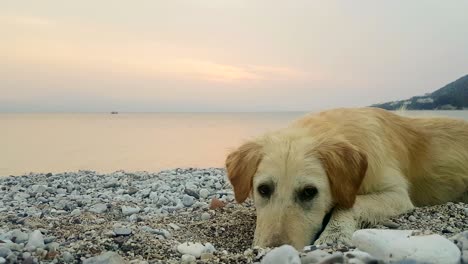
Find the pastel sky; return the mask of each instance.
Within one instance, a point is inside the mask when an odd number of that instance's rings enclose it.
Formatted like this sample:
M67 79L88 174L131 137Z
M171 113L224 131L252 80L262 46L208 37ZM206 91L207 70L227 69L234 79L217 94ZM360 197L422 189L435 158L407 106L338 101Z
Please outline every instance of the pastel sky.
M14 112L47 111L73 112L126 111L145 112L160 111L302 111L344 106L363 106L378 102L401 99L430 92L468 73L468 0L439 1L435 0L350 1L272 0L144 0L134 1L112 0L86 0L74 1L52 0L2 0L0 4L0 111Z

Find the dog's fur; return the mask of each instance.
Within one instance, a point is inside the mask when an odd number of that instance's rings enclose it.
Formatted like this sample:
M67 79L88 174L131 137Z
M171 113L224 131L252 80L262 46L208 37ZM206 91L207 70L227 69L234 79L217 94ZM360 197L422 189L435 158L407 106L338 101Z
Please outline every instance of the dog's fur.
M409 118L378 108L341 108L308 115L295 121L289 127L263 135L242 145L227 156L226 167L229 179L234 189L236 201L242 204L250 195L254 202L257 213L257 223L253 245L273 247L287 243L299 249L311 243L322 227L322 221L327 214L332 211L330 221L314 244L337 242L349 244L354 231L366 224L375 224L389 217L398 215L410 210L415 206L433 205L454 201L468 202L468 121L441 117L427 118ZM269 189L270 195L260 195L259 186ZM309 197L304 199L304 189L309 187ZM314 197L314 187L317 192Z

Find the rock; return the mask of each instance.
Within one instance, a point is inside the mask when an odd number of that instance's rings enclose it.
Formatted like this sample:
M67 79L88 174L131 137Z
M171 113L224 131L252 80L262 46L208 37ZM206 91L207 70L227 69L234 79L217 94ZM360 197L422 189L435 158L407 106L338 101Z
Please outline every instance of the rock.
M188 195L194 197L195 199L199 199L200 198L199 194L195 191L191 189L187 188L185 188L184 192Z
M2 246L0 246L0 257L4 257L4 258L11 254L12 252L9 248Z
M96 204L90 207L89 211L93 213L100 214L105 213L108 209L106 204L102 203L97 203L99 204Z
M395 229L399 227L400 226L396 223L392 221L388 220L386 222L385 220L382 224L382 225L391 229Z
M170 223L167 225L176 231L180 229L181 228L177 225L173 223Z
M319 264L329 264L344 263L344 257L342 252L336 252L332 254L327 256L320 261Z
M283 245L281 246L273 249L264 256L264 257L261 261L262 264L301 264L301 260L299 256L299 254L292 246L288 245Z
M461 259L463 264L468 264L468 250L464 250L462 251L462 255Z
M69 214L73 216L77 216L81 215L81 210L79 209L75 209Z
M137 206L135 207L126 206L122 206L121 208L123 215L127 216L130 215L139 213L141 210L141 208Z
M10 263L17 263L18 259L17 261L18 257L14 254L11 254L7 257L6 258L7 262Z
M353 235L352 240L357 249L368 253L377 258L387 262L396 262L408 259L413 259L419 262L430 263L459 263L461 255L460 251L457 246L444 237L435 234L427 235L417 235L413 230L389 230L369 229L357 230Z
M65 251L62 255L62 258L65 263L69 263L73 261L74 259L71 253L70 253L66 251L66 253Z
M216 250L214 246L210 243L205 243L205 247L203 252L208 253L212 253L216 252Z
M6 259L2 257L0 257L0 264L5 264L6 263Z
M18 244L22 243L26 243L28 241L29 237L30 236L26 233L21 231L22 230L16 229L11 232L11 240L16 243Z
M204 199L208 198L208 197L210 193L207 189L200 189L199 194L200 197Z
M133 195L137 193L138 193L139 190L138 189L134 187L130 187L127 191L127 192L129 195Z
M49 251L57 251L60 246L60 244L56 242L52 242L48 244L47 243L46 249Z
M193 197L188 195L184 195L182 199L182 203L185 207L189 207L193 205L194 203L195 202Z
M131 234L132 232L133 231L129 228L123 227L116 227L118 228L114 228L113 231L117 236L127 236Z
M212 217L211 216L209 213L205 212L203 214L202 212L201 219L201 220L205 220L203 221L208 220Z
M346 257L349 259L357 259L364 263L376 263L379 261L368 253L358 250L353 250L353 251L345 253L345 257Z
M412 222L415 222L417 220L415 216L412 215L408 217L408 220Z
M192 255L188 254L183 254L185 255L182 255L181 259L181 263L184 264L191 264L196 263L196 257Z
M211 203L209 208L213 210L214 209L221 208L225 206L225 203L220 200L216 198L212 198Z
M321 260L330 255L326 252L322 250L318 249L311 251L302 256L301 257L301 263L304 264L308 264L319 263Z
M115 252L109 252L111 251L103 253L100 255L95 257L89 258L83 261L83 264L124 264L126 263L124 259L118 254Z
M178 252L182 254L188 254L193 256L197 258L199 258L204 251L206 247L199 243L185 242L186 243L179 244L177 247Z
M44 239L42 234L39 230L35 230L29 235L29 239L27 245L25 246L30 248L32 247L37 248L41 248L41 249L45 248L45 246Z
M34 193L39 193L41 194L47 191L47 186L43 185L32 185L31 187L31 191Z

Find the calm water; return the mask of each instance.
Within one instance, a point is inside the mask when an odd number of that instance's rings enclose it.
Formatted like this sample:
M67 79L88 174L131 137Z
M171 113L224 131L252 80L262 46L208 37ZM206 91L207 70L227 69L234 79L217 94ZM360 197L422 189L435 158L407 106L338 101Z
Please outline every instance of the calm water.
M123 169L129 171L157 171L161 169L180 167L223 167L226 154L244 140L263 132L281 127L305 113L192 113L188 114L170 113L122 113L117 115L101 114L0 114L0 176L24 174L30 172L54 172L73 171L82 169L109 172ZM468 119L468 111L414 111L411 115L444 115Z

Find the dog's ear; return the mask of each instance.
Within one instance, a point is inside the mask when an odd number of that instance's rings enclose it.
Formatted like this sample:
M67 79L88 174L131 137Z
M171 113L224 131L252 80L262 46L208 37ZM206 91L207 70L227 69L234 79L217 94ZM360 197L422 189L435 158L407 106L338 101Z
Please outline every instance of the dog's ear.
M259 164L262 159L263 155L261 151L261 145L254 142L247 142L242 145L236 150L235 150L228 155L226 159L226 167L227 173L229 180L234 188L235 198L238 203L241 203L245 201L249 195L252 188L253 177L257 170Z
M368 163L366 155L351 144L344 141L336 140L326 140L321 143L317 149L319 158L323 165L329 179L332 195L338 207L343 208L351 208L354 204L357 194L365 175L367 171Z

